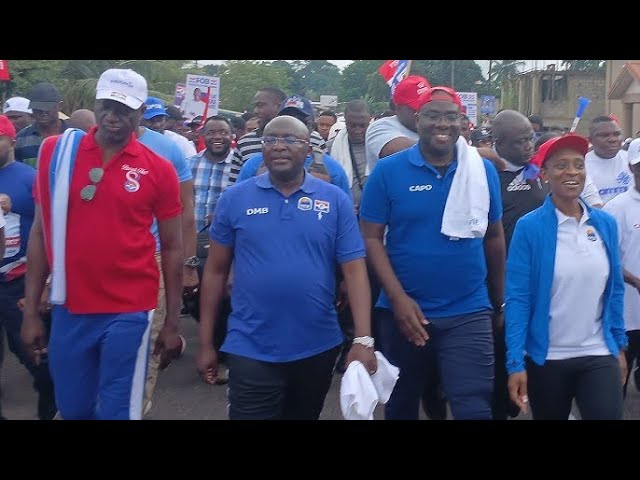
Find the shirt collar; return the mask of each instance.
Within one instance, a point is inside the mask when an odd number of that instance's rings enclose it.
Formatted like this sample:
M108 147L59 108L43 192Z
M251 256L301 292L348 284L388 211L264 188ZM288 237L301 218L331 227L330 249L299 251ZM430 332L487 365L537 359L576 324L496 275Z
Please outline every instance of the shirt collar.
M582 207L583 211L582 217L578 223L582 225L587 222L590 218L587 206L584 203L581 199L577 199ZM570 217L561 212L559 209L555 208L555 212L558 220L558 226L565 222L571 220L575 220L575 217Z
M495 145L491 148L496 154L505 164L505 171L512 172L518 172L525 168L527 166L525 165L521 165L519 166L512 163L505 159L506 158L501 157L496 148Z
M234 149L230 148L229 152L225 159L221 162L214 162L217 163L224 163L228 164L232 161L234 154ZM196 157L202 158L208 162L210 161L204 155L207 150L206 149L206 148L201 151L196 153Z
M316 181L321 181L314 177L305 170L305 177L302 184L299 189L306 193L314 193L316 190ZM275 188L272 183L270 177L269 173L268 171L256 177L256 185L261 188L266 189Z
M421 167L426 167L437 173L437 170L431 164L427 162L425 158L423 157L419 147L419 143L410 148L409 159L410 163L416 166ZM454 157L452 162L449 167L454 169L457 168L457 147L454 147Z
M121 153L133 156L139 155L142 151L142 144L138 140L135 132L132 132L127 143L122 150ZM94 126L85 136L80 145L80 149L87 150L96 149L100 149L100 148L95 139L95 135L97 131L97 126Z

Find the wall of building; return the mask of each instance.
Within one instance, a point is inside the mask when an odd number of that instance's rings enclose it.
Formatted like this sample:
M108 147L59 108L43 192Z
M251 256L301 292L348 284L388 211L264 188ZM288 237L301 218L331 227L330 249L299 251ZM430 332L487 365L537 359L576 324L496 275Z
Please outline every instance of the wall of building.
M607 99L605 105L606 114L614 114L622 123L623 137L634 137L636 132L640 129L640 103L626 103L622 100L612 100L608 99L608 94L619 75L625 63L631 61L639 61L637 60L607 60L606 65L605 99ZM623 100L632 101L635 99L629 98Z

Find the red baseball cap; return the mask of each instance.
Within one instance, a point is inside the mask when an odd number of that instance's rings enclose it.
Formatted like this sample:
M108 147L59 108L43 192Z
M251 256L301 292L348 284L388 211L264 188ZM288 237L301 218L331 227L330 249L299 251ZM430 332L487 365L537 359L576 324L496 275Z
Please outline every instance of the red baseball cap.
M16 137L16 131L14 126L8 118L4 115L0 115L0 136L8 136L14 141Z
M449 87L443 86L436 86L427 90L427 91L420 99L420 103L418 108L420 108L427 103L436 100L449 100L456 104L462 109L462 105L460 97L456 91Z
M574 134L567 134L569 135L552 138L541 145L535 155L531 158L530 162L541 168L546 160L555 152L562 149L569 148L575 150L584 156L588 153L589 144L588 140L584 137Z
M431 87L427 79L421 76L415 75L410 75L398 83L393 93L392 98L395 105L406 105L416 111L418 110L420 103L420 99Z

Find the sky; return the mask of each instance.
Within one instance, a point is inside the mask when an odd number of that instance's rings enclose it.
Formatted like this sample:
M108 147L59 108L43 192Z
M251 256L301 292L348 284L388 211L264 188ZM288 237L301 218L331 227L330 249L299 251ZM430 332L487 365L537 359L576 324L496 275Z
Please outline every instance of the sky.
M560 60L525 60L524 70L530 70L535 67L538 69L544 69L547 65L555 63L559 68L560 64ZM342 69L354 61L352 60L326 60L329 62L335 64L338 68ZM475 60L481 67L484 75L486 76L488 72L489 60ZM206 64L219 64L224 62L226 60L198 60L199 63Z

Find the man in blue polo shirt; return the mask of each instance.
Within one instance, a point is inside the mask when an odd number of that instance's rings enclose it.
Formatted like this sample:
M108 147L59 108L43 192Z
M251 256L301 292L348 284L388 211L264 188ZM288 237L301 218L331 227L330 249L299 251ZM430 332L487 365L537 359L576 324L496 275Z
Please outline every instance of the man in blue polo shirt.
M502 208L498 175L492 163L473 156L476 151L460 142L461 103L457 93L446 87L434 87L422 98L416 115L419 144L388 157L373 170L365 187L360 212L369 259L383 288L377 304L382 313L378 326L381 333L383 351L390 362L400 368L401 374L386 408L386 419L417 419L421 392L430 380L428 366L436 357L444 391L455 419L491 419L494 356L493 352L492 317L503 309L505 246L501 220ZM465 197L484 212L484 218L473 216L462 224L471 231L465 236L444 235L441 231L451 228L442 223L445 209L455 176L461 174L460 159L466 169L471 168L471 159L478 160L473 165L486 172L486 184L482 183L484 195L458 189L456 193ZM456 213L466 202L459 202L452 210ZM485 232L474 229L477 224L485 224ZM469 174L469 186L478 178ZM386 249L383 239L387 226Z
M268 172L228 188L219 199L214 215L209 252L202 279L198 369L204 381L213 384L217 375L217 353L211 343L219 307L233 260L234 284L231 294L232 312L229 318L227 336L220 350L228 353L229 379L229 418L236 419L318 419L331 381L333 368L343 339L335 308L336 267L341 265L356 326L354 344L347 361L360 360L371 373L376 370L370 322L370 295L364 256L364 246L350 198L338 188L307 173L304 168L305 159L310 150L309 131L303 123L293 117L283 116L274 119L266 126L262 136L263 153Z

